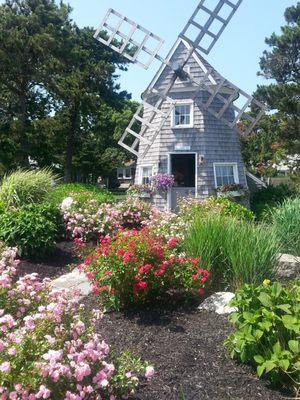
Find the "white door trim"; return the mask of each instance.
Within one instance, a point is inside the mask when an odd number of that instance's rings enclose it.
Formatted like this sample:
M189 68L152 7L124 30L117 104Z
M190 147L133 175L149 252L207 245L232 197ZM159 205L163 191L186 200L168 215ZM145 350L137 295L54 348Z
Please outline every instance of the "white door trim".
M199 197L198 196L198 154L197 152L187 151L178 151L174 152L170 152L167 154L168 158L168 174L171 174L171 155L177 155L194 154L195 156L195 198ZM172 188L169 188L168 191L167 198L168 210L172 209L171 208L171 196Z

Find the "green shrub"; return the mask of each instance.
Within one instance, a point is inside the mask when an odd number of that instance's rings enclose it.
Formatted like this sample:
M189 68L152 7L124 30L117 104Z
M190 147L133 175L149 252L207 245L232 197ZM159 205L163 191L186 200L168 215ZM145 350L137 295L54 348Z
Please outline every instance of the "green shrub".
M210 197L203 200L193 198L189 198L183 199L180 203L180 214L187 220L191 220L197 215L201 216L205 216L209 214L218 214L224 216L230 216L240 220L250 221L254 220L254 214L250 210L243 206L239 204L232 201L225 197Z
M112 202L114 198L112 194L108 190L99 188L93 185L87 184L69 183L67 184L60 184L55 187L54 190L49 193L46 200L54 205L59 206L66 197L72 197L77 203L79 207L83 206L92 200L94 200L99 204Z
M18 207L33 203L41 203L45 198L47 194L53 187L56 177L49 169L44 169L40 170L18 170L4 177L0 189L0 200L4 203L6 208L13 207Z
M282 205L278 207L273 209L270 214L271 221L273 225L282 247L282 251L288 253L295 255L300 255L300 197L286 200Z
M0 238L6 245L10 246L17 247L21 256L26 257L40 258L51 252L54 248L56 239L58 239L62 225L60 212L59 212L58 208L47 204L38 204L40 205L31 204L20 208L7 210L2 214L0 216Z
M271 228L264 227L243 221L238 221L234 219L219 215L209 215L204 218L199 216L194 220L183 243L183 250L193 257L199 257L203 262L205 267L212 272L213 285L218 288L229 288L233 290L246 283L258 283L266 278L273 277L277 263L278 255L278 244L276 236Z
M165 300L167 293L182 292L187 296L194 295L198 296L203 294L203 290L210 274L202 268L199 259L187 257L177 252L178 240L173 238L166 242L163 237L152 235L154 234L145 227L143 230L121 231L111 239L107 238L103 239L92 255L86 259L82 266L85 270L87 276L92 282L93 292L98 294L106 307L118 308L133 305L139 305L151 301L156 301L160 298Z
M282 203L286 199L296 196L296 190L285 184L281 184L277 186L269 186L265 188L261 189L253 194L251 198L251 208L254 213L259 220L263 218L268 217L268 213L271 208L276 206Z
M265 281L263 285L257 286L247 285L237 292L230 305L237 307L237 312L231 315L230 319L237 330L229 336L225 343L230 352L232 357L244 363L248 363L256 367L259 377L265 377L273 383L285 384L294 388L296 392L300 389L300 344L299 340L300 330L300 285L299 281L284 287L277 283L269 285L269 281Z

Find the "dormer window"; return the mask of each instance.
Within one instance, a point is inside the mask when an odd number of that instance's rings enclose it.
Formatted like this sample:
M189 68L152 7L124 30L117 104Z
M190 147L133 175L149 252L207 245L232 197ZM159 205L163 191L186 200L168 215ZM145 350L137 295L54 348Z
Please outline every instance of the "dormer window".
M194 124L194 104L192 100L185 100L183 101L177 102L173 110L172 127L173 128L192 128Z

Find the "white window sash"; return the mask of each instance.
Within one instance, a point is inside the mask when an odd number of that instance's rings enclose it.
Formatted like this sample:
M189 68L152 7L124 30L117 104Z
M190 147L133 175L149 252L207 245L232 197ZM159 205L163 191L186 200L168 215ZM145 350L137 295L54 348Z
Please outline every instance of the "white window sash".
M180 129L193 128L194 126L194 101L192 100L186 99L188 100L177 100L176 103L175 107L173 109L172 114L171 125L172 129ZM176 106L188 106L190 107L190 111L189 116L190 116L190 120L189 124L182 124L176 125ZM185 114L183 115L187 115L189 114Z
M239 184L238 166L237 163L214 163L214 171L215 187L221 186L223 186L218 184L217 167L233 167L233 172L234 184ZM228 174L227 176L229 176Z

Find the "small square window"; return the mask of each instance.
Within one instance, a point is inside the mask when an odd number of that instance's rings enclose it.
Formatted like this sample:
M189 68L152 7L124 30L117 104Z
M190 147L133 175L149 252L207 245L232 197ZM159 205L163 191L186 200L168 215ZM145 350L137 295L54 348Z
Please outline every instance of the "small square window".
M216 187L222 186L225 185L238 184L238 176L237 165L235 164L216 164L214 165L215 173L215 181Z
M131 179L132 177L131 169L130 168L126 168L125 171L125 178L127 179Z
M187 127L192 127L193 125L193 104L189 103L181 103L183 104L179 104L175 105L173 115L173 126L174 128Z
M150 179L152 175L152 166L143 166L141 170L141 183L144 184L148 184L150 183Z

